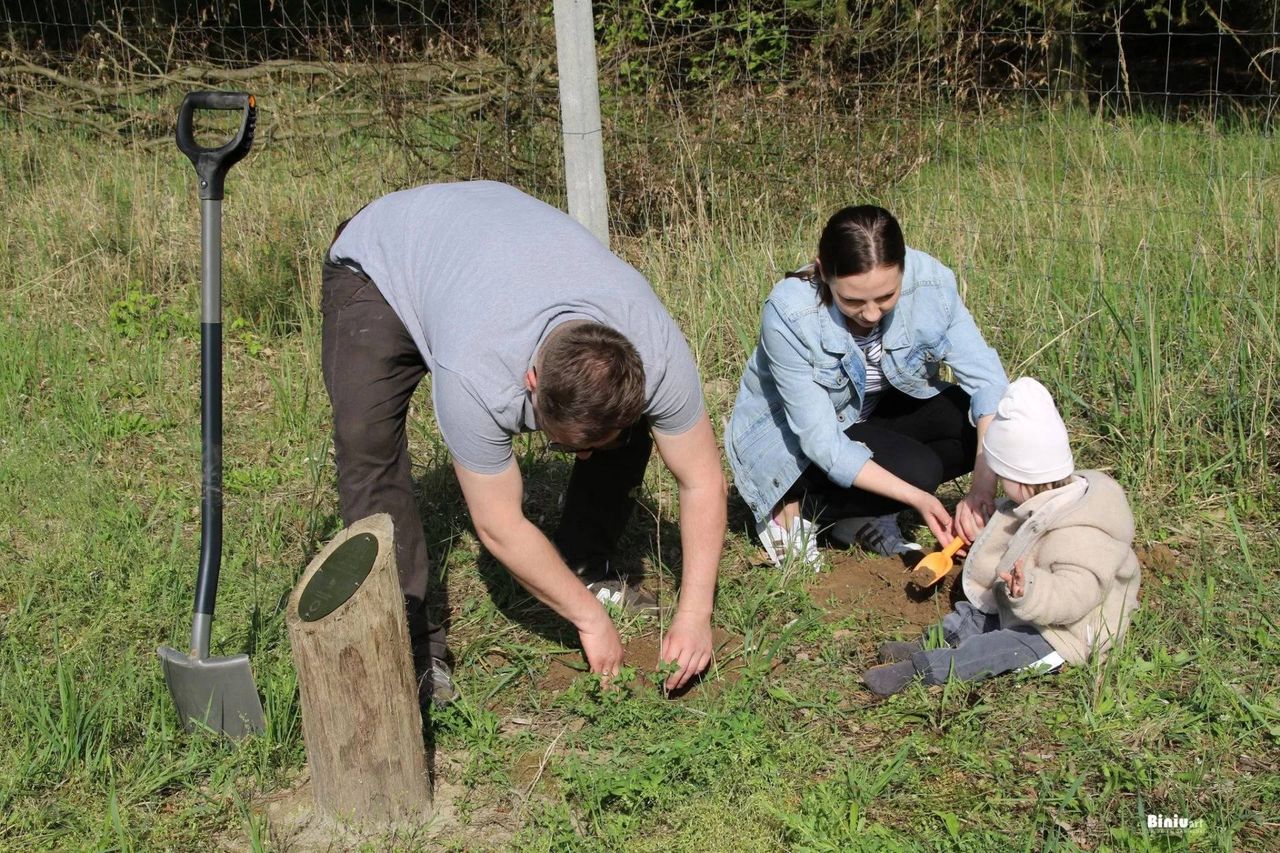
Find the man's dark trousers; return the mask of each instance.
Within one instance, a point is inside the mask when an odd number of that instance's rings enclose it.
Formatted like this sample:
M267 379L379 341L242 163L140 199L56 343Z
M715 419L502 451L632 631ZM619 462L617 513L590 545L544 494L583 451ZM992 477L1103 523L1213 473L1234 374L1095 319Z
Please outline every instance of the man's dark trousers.
M405 427L410 401L427 368L408 331L370 279L349 268L325 262L323 272L322 309L322 369L333 412L340 514L347 525L376 512L390 513L395 528L396 556L416 656L420 658L425 648L433 658L446 658L446 637L443 625L433 620L424 604L428 595L429 567L426 542L414 494ZM588 459L575 461L558 530L553 540L568 562L588 583L605 575L607 564L635 507L634 492L641 483L653 443L645 424L636 424L623 447L593 452Z

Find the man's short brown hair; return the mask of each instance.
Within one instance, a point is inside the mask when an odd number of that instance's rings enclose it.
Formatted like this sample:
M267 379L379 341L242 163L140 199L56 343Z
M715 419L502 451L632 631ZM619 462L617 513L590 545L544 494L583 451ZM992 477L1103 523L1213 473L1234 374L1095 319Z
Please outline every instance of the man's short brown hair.
M537 375L535 410L539 428L553 431L555 440L574 447L589 448L603 444L617 431L627 428L639 420L645 408L645 378L643 364L637 351L628 339L615 330L597 323L581 323L559 330L543 345Z

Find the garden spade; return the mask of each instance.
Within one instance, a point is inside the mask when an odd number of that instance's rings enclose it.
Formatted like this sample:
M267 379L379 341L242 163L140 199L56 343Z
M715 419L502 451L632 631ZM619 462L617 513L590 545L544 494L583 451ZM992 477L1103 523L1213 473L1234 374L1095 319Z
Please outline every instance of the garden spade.
M964 543L963 537L955 537L943 550L926 555L916 565L911 575L911 581L920 587L926 588L934 585L949 573L952 567L954 555Z
M201 206L201 404L202 466L201 550L197 576L190 649L187 655L167 646L158 649L164 675L184 727L189 730L198 723L234 738L264 730L264 716L247 655L209 657L210 631L220 570L222 542L222 338L221 305L221 208L225 176L231 167L251 150L256 120L255 98L250 94L234 92L191 92L185 97L179 112L176 135L178 148L191 160L197 173ZM197 110L240 111L240 130L220 148L206 148L197 144L193 134L193 116Z

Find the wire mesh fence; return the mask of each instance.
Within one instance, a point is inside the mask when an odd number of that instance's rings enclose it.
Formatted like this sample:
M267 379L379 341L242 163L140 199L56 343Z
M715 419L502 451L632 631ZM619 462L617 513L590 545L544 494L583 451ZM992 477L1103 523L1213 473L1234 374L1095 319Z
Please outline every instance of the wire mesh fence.
M768 0L757 2L678 0L614 0L595 4L615 223L618 230L642 226L672 204L710 203L706 180L745 176L785 196L809 197L814 186L837 186L852 194L883 190L944 153L946 140L998 117L1003 125L1069 106L1111 115L1141 113L1165 121L1248 121L1270 133L1277 104L1277 5L1269 0L1153 0L1139 4L1097 0L956 0L928 5L894 0ZM182 89L200 86L255 88L264 102L263 141L365 135L393 140L421 179L489 177L513 181L544 195L556 195L559 178L554 39L549 5L517 0L491 4L385 0L252 0L243 3L166 0L7 0L3 5L5 115L16 126L69 125L89 133L143 143L166 139Z
M1206 199L1212 191L1249 193L1267 178L1275 162L1263 155L1248 163L1221 161L1213 136L1243 125L1269 137L1280 101L1279 4L1269 0L1017 0L961 0L924 4L893 0L611 0L595 4L613 228L626 234L677 213L710 216L730 198L764 196L781 209L801 210L821 199L900 195L922 168L1029 175L1053 172L1054 136L1044 123L1052 116L1093 115L1096 149L1104 154L1131 141L1132 125L1106 133L1111 119L1145 120L1144 137L1160 140L1141 155L1098 166L1114 183L1199 180ZM253 88L264 105L259 137L265 144L372 136L393 143L413 180L497 178L557 200L562 195L551 4L520 0L462 3L392 0L55 0L5 0L2 7L4 118L10 126L35 130L61 126L126 143L168 144L176 105L188 87ZM1085 198L1063 162L1056 178L1022 199L1027 207L1124 212L1124 198ZM948 218L945 198L926 205L924 228ZM1027 244L1076 238L1038 228L1021 236ZM1159 213L1194 220L1204 211L1198 206Z
M1119 112L1139 110L1167 120L1250 117L1270 129L1278 92L1277 5L1271 0L1149 0L1137 3L1112 0L954 0L929 5L895 0L612 0L595 6L611 146L620 151L672 136L723 149L736 145L762 162L800 154L836 132L864 140L876 123L971 122L989 109L1030 111L1072 103ZM294 91L287 113L305 112L297 101L362 101L359 113L324 113L327 132L389 133L409 149L439 147L431 129L482 127L494 142L492 156L455 157L452 171L469 177L506 151L517 161L545 142L538 130L555 122L555 63L550 4L513 0L497 3L404 2L400 0L88 0L6 0L3 4L5 101L9 117L62 121L133 140L163 135L175 90L184 86L247 83ZM527 170L544 174L553 162L535 162Z
M1280 5L1272 0L939 0L930 4L893 0L610 0L595 5L612 231L624 237L659 234L674 222L719 235L726 248L707 263L728 265L746 233L769 245L769 270L742 298L731 325L749 330L773 277L807 260L823 218L843 203L876 200L898 213L911 242L941 257L983 298L982 319L1014 372L1029 367L1090 389L1066 405L1100 414L1087 421L1098 443L1205 428L1201 411L1231 411L1238 422L1211 424L1219 438L1196 460L1158 447L1142 465L1175 467L1196 483L1274 464L1258 437L1280 427L1280 411L1268 388L1276 369L1258 370L1257 340L1274 317L1280 252L1280 159L1273 141L1280 96ZM1 123L18 134L72 133L127 146L170 146L175 109L188 88L247 88L259 96L261 146L283 152L292 175L333 169L334 157L368 158L370 141L400 164L384 183L483 178L506 180L558 204L563 198L552 4L530 0L459 3L387 0L97 0L2 0ZM714 372L734 377L753 340L735 331L713 347ZM728 274L715 268L682 272L691 291ZM1170 404L1176 393L1205 396L1214 406ZM1195 389L1169 387L1170 376L1193 377ZM711 322L686 310L686 324Z

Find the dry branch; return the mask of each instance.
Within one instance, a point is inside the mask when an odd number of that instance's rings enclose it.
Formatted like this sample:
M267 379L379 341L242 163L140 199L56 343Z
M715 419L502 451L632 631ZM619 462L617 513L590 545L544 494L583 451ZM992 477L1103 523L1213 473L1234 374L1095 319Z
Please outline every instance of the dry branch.
M525 69L486 53L465 57L440 57L417 62L320 62L272 60L241 68L191 65L157 73L131 71L120 66L85 77L44 65L11 50L0 50L0 89L6 90L3 109L44 122L59 123L107 136L137 136L144 145L157 130L170 127L172 107L182 92L190 88L232 86L263 91L278 83L304 85L321 78L332 82L324 97L276 118L287 122L318 114L329 124L346 111L326 100L323 110L313 109L316 104L338 93L362 98L371 105L364 115L329 137L389 123L394 115L471 114L504 99L520 80L525 90L553 87L548 63L532 60ZM280 132L268 120L261 129L264 141L278 141L296 134Z

